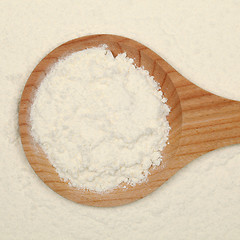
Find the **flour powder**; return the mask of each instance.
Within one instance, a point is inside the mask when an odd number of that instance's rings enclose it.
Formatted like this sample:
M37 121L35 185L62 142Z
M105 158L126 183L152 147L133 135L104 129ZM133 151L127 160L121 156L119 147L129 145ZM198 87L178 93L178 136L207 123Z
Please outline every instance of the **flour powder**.
M115 188L122 183L133 185L146 181L151 166L158 166L161 161L161 152L166 145L170 128L166 117L170 112L159 86L145 69L134 67L133 59L127 57L126 53L120 54L115 58L105 45L96 48L92 48L77 52L59 61L54 65L41 84L37 92L31 111L32 135L46 153L50 161L57 171L60 177L73 186L79 188L84 188L99 192L110 190Z

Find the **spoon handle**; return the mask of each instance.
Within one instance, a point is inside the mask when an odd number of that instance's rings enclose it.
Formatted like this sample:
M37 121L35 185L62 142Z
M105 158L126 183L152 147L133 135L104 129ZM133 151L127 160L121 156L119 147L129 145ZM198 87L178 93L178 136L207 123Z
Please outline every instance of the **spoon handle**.
M208 152L216 149L222 147L234 144L240 144L240 102L227 99L213 94L200 88L186 79L177 72L172 70L168 75L174 85L179 98L182 111L182 130L177 155L179 159L184 159L184 165L185 165L192 160Z

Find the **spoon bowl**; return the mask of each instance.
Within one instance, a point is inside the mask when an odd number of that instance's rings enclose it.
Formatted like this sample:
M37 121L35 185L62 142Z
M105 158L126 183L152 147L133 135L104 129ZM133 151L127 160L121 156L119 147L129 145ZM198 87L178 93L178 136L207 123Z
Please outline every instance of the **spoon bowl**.
M179 170L194 159L212 150L228 145L240 143L240 102L234 101L217 96L200 88L187 80L159 56L147 47L131 39L114 35L101 34L82 37L65 43L55 49L42 59L33 71L28 79L22 94L19 110L19 129L23 148L30 164L36 173L42 180L46 184L53 190L62 196L78 203L94 206L105 207L111 207L126 204L142 198L151 193L165 182ZM168 99L167 103L171 109L168 119L171 129L169 135L169 143L162 152L163 160L159 166L155 168L151 167L147 182L144 182L135 186L121 185L117 188L109 192L97 193L92 191L74 188L60 178L55 169L49 161L46 155L31 135L30 111L35 95L36 91L44 78L53 65L60 59L74 52L83 50L87 48L96 47L103 44L106 44L115 57L120 53L126 52L127 56L134 59L135 64L139 67L141 66L149 72L160 85L164 96Z

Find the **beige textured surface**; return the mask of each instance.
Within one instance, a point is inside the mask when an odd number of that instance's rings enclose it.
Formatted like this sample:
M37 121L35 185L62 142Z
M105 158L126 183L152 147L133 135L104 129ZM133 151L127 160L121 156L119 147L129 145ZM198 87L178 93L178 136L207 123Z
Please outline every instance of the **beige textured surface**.
M240 149L238 145L212 152L196 160L183 169L166 184L146 198L130 205L111 209L98 209L75 204L60 197L47 188L35 175L24 156L17 134L17 103L26 80L33 69L43 56L58 45L73 38L93 33L111 33L133 38L151 48L164 58L183 75L196 84L224 97L240 100L239 36L240 8L239 1L232 0L214 1L171 0L167 1L89 1L33 1L27 0L17 1L1 0L0 5L1 12L0 21L1 36L0 41L1 47L0 70L0 142L1 146L0 157L0 164L2 171L0 178L0 226L1 240L51 239L144 239L148 238L157 239L161 238L168 239L224 239L238 240L240 233L240 193L239 189Z

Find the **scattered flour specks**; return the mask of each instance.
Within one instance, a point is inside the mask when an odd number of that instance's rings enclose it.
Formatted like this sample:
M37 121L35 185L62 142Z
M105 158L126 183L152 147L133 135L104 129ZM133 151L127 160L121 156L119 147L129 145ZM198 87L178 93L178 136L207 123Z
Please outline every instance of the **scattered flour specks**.
M239 240L240 232L240 172L240 144L215 151L194 161L184 168L155 192L139 201L124 206L112 208L97 208L80 205L65 199L48 188L35 174L24 155L18 133L18 105L22 90L31 72L43 56L60 44L74 38L90 34L107 33L121 35L132 38L148 46L165 59L184 76L205 89L225 97L240 100L239 61L240 51L239 42L240 2L236 0L208 1L176 0L162 1L157 0L85 1L67 0L37 1L23 0L0 0L1 55L0 60L0 163L1 170L0 179L0 240L57 240L61 239L74 240L82 239L87 240L111 239L116 240L144 240L148 239L183 240L227 239Z

